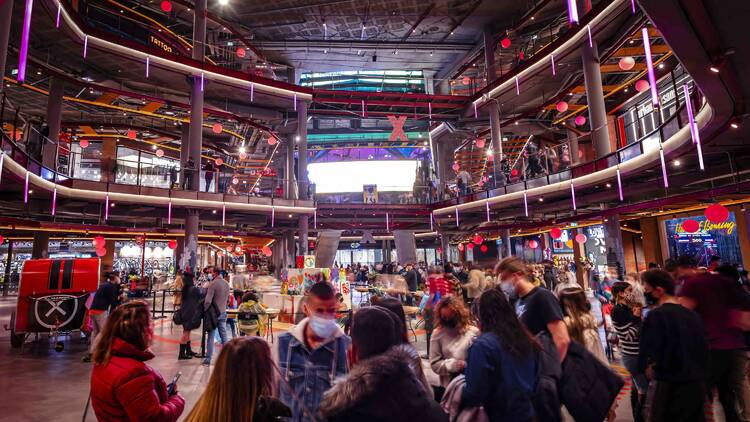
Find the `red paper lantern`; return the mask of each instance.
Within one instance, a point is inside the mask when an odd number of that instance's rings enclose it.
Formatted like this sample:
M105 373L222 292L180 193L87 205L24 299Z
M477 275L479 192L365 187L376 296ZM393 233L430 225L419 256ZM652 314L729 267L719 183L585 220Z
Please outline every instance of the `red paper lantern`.
M0 236L0 244L3 244L5 240L3 236L1 234Z
M232 180L232 184L235 185L237 185L239 183L239 179L235 177Z
M580 243L578 244L583 244L587 241L587 237L583 234L577 234L575 237L576 242Z
M168 247L173 250L177 248L178 245L176 240L173 239L168 241Z
M97 248L103 248L105 245L106 240L105 239L103 236L97 236L92 240L92 244Z
M553 239L557 239L561 237L562 235L562 230L558 228L555 227L550 230L550 235Z
M79 141L79 144L80 148L84 149L88 147L89 145L89 141L85 139L83 139Z
M467 76L462 78L462 83L465 85L469 85L471 82L471 78Z
M627 71L632 69L635 65L635 60L633 57L627 56L629 57L622 57L619 61L618 65L621 70L623 70Z
M244 48L240 47L236 50L236 55L240 58L244 58L246 55L246 51Z
M163 0L165 1L162 1L160 6L163 11L168 13L172 11L172 5L171 1Z
M569 107L568 103L564 101L561 101L556 104L556 110L561 113L563 113L567 111Z
M278 141L276 137L274 136L270 136L267 142L268 142L268 144L272 146L277 144Z
M467 246L468 249L473 250L474 248L474 244L472 243L468 243Z
M464 244L460 243L457 245L457 249L460 251L464 251Z
M458 172L460 169L460 165L458 164L453 164L452 169L456 172Z
M583 115L579 115L574 119L575 123L577 126L581 126L585 124L586 123L586 119Z
M164 151L161 149L157 149L155 153L156 156L161 158L162 157L164 156Z
M223 128L221 124L220 123L216 123L212 125L212 129L213 133L218 134L219 134L222 132Z
M713 223L720 223L726 221L729 217L729 212L727 208L722 205L717 203L710 206L705 209L705 215L708 220Z
M531 240L528 242L528 246L532 249L536 249L539 245L539 243L535 240Z
M136 131L131 129L127 131L127 138L132 139L136 139L137 135Z
M436 253L439 255L441 255L443 251L444 250L440 247L439 246L436 250Z
M106 249L102 247L103 248L97 248L96 251L96 255L99 257L103 257L107 253Z
M500 43L501 47L505 49L509 48L511 45L511 40L507 37L506 37L502 39Z
M247 153L243 152L242 151L239 155L240 160L245 160L247 157Z
M482 243L483 243L484 239L481 237L482 236L478 234L473 237L473 243L477 244L478 245Z
M488 251L488 247L485 245L481 245L480 247L480 251L484 253L486 253Z
M647 80L641 79L642 80L638 80L635 84L635 89L639 92L643 92L649 89L650 87L649 83Z
M264 246L261 251L262 253L268 257L272 256L272 249L268 246Z
M220 157L215 159L215 164L218 166L220 166L224 164L224 160Z
M514 176L518 176L518 170L514 168L514 169L511 170L511 176L516 177Z
M484 148L485 144L485 140L481 138L480 138L476 140L476 146L479 148Z
M694 233L699 230L699 223L695 220L691 219L687 219L682 223L682 227L685 232L690 233Z

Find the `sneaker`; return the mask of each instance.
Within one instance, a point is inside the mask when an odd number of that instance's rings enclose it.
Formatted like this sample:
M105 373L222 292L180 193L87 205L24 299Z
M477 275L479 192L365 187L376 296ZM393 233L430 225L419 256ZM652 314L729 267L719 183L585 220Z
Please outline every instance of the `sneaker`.
M202 366L209 366L210 364L210 360L206 359L204 359L201 363Z
M81 362L86 363L90 363L92 359L92 355L90 354L86 354L81 358Z

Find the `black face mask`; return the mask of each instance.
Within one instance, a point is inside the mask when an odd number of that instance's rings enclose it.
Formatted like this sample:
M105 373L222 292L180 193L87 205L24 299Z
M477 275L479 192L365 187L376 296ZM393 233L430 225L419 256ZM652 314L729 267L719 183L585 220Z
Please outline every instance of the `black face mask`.
M457 319L453 318L455 319L446 319L448 320L441 319L441 326L448 328L454 328L456 327L458 322Z
M653 292L645 292L644 295L647 304L650 306L656 305L658 303L658 299L654 295L653 297Z

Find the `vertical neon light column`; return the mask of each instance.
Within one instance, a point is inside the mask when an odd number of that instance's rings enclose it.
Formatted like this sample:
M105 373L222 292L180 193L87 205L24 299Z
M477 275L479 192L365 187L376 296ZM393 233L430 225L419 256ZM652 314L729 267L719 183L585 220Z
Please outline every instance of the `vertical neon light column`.
M21 83L25 82L27 64L28 48L33 7L33 0L26 0L23 23L22 28L21 43L19 51L19 57L18 68L17 81Z
M644 48L644 52L646 60L648 76L649 81L652 100L652 104L655 106L659 106L659 99L656 84L655 74L653 66L653 62L651 53L650 42L648 34L648 28L643 28L642 31L643 42Z
M699 160L699 164L700 170L704 170L704 165L702 152L702 148L700 138L699 129L694 119L694 113L692 107L692 103L690 97L689 91L688 84L684 84L683 87L684 94L684 98L688 115L690 130L693 142L696 146L697 151Z
M578 13L577 8L577 4L576 0L567 0L568 13L569 17L569 23L572 24L577 24L579 21Z

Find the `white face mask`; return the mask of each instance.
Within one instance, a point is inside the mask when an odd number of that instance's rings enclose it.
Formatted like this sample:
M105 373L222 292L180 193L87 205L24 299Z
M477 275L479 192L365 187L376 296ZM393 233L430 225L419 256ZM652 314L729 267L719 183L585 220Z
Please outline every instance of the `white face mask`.
M327 339L331 337L334 333L338 327L334 319L325 317L315 314L310 317L309 321L310 327L315 335L319 338L323 339Z

